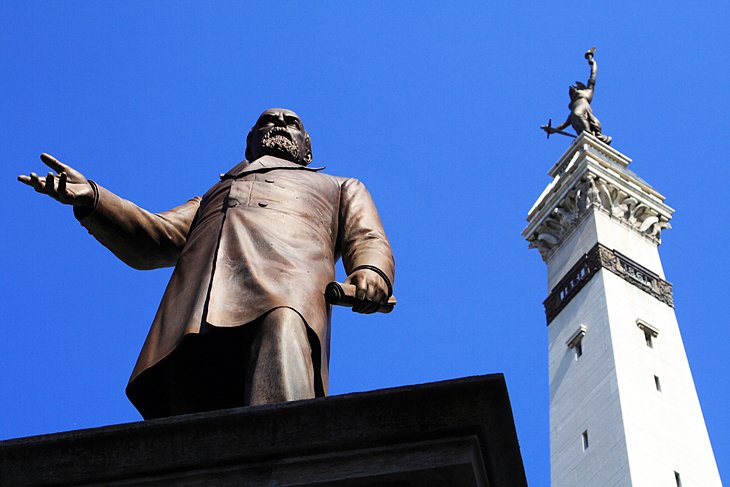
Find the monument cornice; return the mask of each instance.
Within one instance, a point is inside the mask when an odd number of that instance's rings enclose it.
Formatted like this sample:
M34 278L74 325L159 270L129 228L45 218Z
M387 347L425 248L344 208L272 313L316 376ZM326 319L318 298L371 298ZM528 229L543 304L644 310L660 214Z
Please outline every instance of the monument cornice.
M674 210L663 202L665 197L628 169L629 158L584 131L548 173L554 177L528 214L528 224L521 234L530 242L530 248L537 248L546 262L578 225L592 210L601 212L645 238L656 244L660 243L661 230L670 227L669 222Z

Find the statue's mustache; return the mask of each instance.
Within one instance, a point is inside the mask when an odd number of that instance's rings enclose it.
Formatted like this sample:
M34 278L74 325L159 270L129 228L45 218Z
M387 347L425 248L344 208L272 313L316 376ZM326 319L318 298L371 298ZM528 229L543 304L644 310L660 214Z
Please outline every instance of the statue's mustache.
M286 128L280 127L273 127L263 138L263 140L271 139L278 136L286 137L288 140L293 142L293 138L290 132Z
M294 142L292 137L288 130L279 127L275 127L264 136L261 141L261 145L265 148L291 156L295 159L299 159L300 155L300 150L298 145Z

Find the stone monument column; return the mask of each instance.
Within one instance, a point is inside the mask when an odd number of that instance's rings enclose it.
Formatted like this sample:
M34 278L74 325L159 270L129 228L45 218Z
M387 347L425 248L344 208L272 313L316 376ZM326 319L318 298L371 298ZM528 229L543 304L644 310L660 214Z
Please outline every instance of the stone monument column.
M658 251L661 232L668 227L674 210L664 203L664 196L626 167L632 160L588 133L582 131L548 173L553 178L529 212L523 236L538 249L548 269L548 295L544 302L548 328L549 354L551 485L560 487L611 486L722 486L674 311L672 285L666 281Z

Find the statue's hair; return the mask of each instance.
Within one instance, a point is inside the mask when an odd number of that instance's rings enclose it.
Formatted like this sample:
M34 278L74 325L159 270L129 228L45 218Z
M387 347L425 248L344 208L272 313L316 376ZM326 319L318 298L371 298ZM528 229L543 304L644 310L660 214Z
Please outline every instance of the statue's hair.
M569 96L572 101L576 91L579 90L586 89L587 87L584 83L580 81L576 81L574 84L569 86Z

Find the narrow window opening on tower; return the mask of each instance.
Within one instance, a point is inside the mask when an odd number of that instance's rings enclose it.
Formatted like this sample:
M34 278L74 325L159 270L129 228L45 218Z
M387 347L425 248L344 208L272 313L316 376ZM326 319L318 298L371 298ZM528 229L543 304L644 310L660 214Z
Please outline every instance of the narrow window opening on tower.
M656 390L660 392L662 391L660 380L658 376L654 375L654 379Z
M588 433L586 429L582 434L582 446L584 451L588 449L589 445L588 437Z
M658 336L659 330L641 319L637 319L636 322L637 326L640 328L644 335L646 346L650 348L654 348L654 339Z
M651 333L645 330L644 331L646 345L650 348L653 348L653 337Z
M566 345L573 350L575 355L575 359L578 360L582 356L583 352L582 340L586 333L587 329L586 325L580 325L577 331L572 334L570 338L566 341Z
M680 475L676 470L674 473L676 485L676 487L682 487L682 483Z

